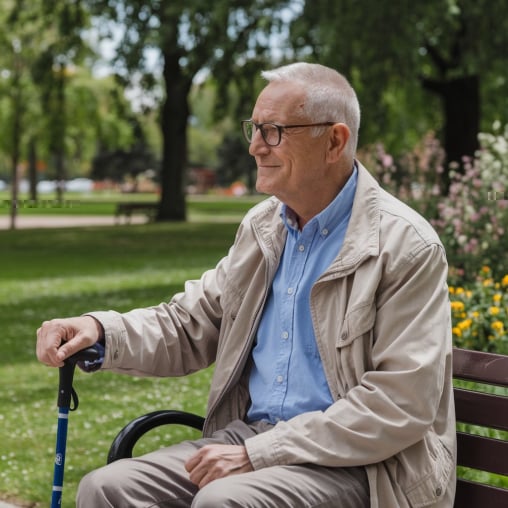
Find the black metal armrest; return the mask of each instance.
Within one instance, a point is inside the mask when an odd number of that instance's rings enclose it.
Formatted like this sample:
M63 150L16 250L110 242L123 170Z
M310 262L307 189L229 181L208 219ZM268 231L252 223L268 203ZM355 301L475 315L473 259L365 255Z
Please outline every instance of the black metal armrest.
M189 426L202 431L205 419L203 417L187 412L171 410L163 410L149 413L139 417L128 423L118 434L115 438L109 450L107 461L108 464L122 458L131 458L134 446L141 437L153 428L168 424L176 424Z

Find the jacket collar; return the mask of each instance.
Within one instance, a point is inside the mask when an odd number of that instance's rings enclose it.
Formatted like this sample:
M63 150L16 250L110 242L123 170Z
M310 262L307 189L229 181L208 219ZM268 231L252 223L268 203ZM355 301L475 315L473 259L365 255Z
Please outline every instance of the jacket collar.
M353 204L352 213L342 248L329 269L341 272L349 272L353 270L368 257L378 255L380 248L379 242L380 218L380 186L363 165L357 162L358 172L357 188Z
M352 212L342 249L324 276L335 274L345 275L352 271L367 258L379 255L380 199L380 186L361 163L356 162L358 173L357 187L353 203ZM264 254L265 258L278 264L286 239L287 230L280 218L283 205L277 198L271 197L248 213L246 218L252 213L252 224L260 246Z

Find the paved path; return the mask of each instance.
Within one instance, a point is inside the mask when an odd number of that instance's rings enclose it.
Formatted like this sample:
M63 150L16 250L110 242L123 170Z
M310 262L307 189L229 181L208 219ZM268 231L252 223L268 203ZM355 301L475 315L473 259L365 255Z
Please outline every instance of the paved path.
M94 226L111 226L116 224L114 216L91 216L69 215L42 215L38 216L18 216L16 219L16 229L37 228L79 227ZM1 215L0 218L0 230L10 229L10 217ZM137 224L146 223L146 217L134 215L129 222L132 224Z

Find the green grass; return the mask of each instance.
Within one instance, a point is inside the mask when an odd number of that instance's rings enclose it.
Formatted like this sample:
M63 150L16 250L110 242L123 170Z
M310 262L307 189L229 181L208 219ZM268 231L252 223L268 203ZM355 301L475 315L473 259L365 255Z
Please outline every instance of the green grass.
M34 215L114 215L118 202L157 202L158 196L154 194L123 194L114 192L87 194L65 193L63 203L56 202L53 195L42 195L37 203L31 202L26 195L20 195L19 200L18 213L23 216ZM221 196L209 195L205 196L188 196L187 201L188 213L190 218L195 220L225 218L232 219L238 221L252 205L260 201L264 196L256 195L225 199ZM0 193L0 215L8 215L10 211L10 197L6 191Z
M49 230L0 231L0 264L2 281L0 285L0 342L2 353L0 360L0 498L11 498L31 502L33 506L48 506L51 490L57 415L56 406L58 371L39 364L35 357L35 332L41 321L54 317L76 315L90 310L114 308L121 311L162 302L183 288L184 280L198 277L222 257L233 240L236 224L188 223ZM176 408L203 414L211 375L209 370L179 379L140 379L108 373L86 374L76 371L75 387L80 397L80 408L70 416L62 507L73 507L78 480L88 471L104 464L111 441L125 423L142 413L163 408ZM196 435L183 428L160 429L136 448L137 453Z
M70 316L97 309L115 309L121 311L165 301L182 288L186 280L199 277L203 271L213 266L225 254L233 239L238 219L261 197L226 200L209 197L189 199L188 208L192 222L109 227L0 231L0 407L0 497L22 500L34 507L48 506L51 493L57 414L56 407L58 371L39 364L35 357L35 332L41 321L54 317ZM204 414L211 374L209 370L179 379L132 378L104 372L91 375L76 371L75 385L80 397L80 408L70 416L62 507L72 507L78 482L85 473L104 464L112 440L124 424L143 413L164 408L173 408ZM197 435L188 429L175 427L159 429L141 441L135 451L138 454ZM95 196L84 206L89 214L113 214L115 205L107 196ZM490 482L507 486L507 478L491 475ZM482 473L462 470L463 475L475 479ZM75 207L71 213L82 213L81 207ZM0 207L0 215L8 209Z

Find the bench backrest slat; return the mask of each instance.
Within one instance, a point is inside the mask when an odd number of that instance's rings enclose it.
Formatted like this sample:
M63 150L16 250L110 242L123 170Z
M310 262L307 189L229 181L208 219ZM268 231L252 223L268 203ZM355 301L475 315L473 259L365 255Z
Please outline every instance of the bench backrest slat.
M508 475L508 462L506 458L508 455L508 441L504 441L487 437L458 432L457 434L458 456L457 460L459 464L466 467L470 467L497 474Z
M457 482L457 489L454 507L457 508L506 508L508 505L508 490L467 481L459 479Z
M474 381L508 387L508 356L483 352L466 350L455 348L453 356L453 367L454 377Z
M481 426L492 430L479 433L500 436L499 431L508 431L508 394L492 394L455 387L454 391L457 422ZM462 429L457 434L457 444L458 448L457 465L497 474L508 475L508 441L482 435L470 434L468 429ZM508 388L508 356L460 349L453 349L453 378L500 387ZM508 508L508 489L458 478L454 508Z
M455 387L454 391L455 399L456 419L461 422L489 427L504 430L508 430L508 406L506 397L492 394L471 391Z

